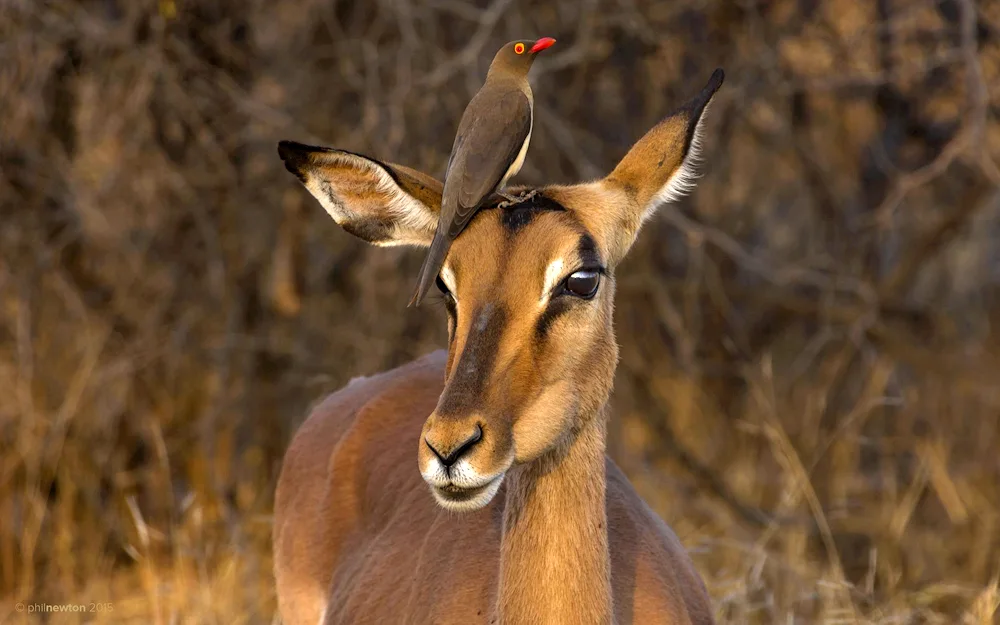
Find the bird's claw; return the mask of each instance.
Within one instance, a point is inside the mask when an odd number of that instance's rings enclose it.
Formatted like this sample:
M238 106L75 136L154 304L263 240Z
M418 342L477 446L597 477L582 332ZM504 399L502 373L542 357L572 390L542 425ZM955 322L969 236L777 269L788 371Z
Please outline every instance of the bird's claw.
M511 206L519 204L527 201L534 197L537 193L537 189L533 189L519 196L513 196L503 192L496 192L501 197L505 200L501 202L496 206L502 209Z

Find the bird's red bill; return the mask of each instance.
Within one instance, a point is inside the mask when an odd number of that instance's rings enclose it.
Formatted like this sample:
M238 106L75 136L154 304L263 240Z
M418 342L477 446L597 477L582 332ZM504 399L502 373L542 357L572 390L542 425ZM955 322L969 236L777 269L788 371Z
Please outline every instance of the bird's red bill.
M550 37L544 37L537 40L530 50L529 53L536 53L540 51L548 48L557 42L554 38Z

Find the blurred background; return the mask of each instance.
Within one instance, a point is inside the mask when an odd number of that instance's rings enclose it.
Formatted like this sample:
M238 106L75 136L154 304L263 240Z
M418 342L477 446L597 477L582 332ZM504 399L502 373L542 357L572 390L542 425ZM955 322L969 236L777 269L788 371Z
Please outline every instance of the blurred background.
M269 537L273 490L283 450L312 402L356 377L392 367L446 344L445 315L439 307L405 308L423 255L416 249L373 249L340 230L282 165L274 150L280 138L339 147L442 175L459 117L501 43L550 34L560 40L532 70L537 115L531 149L517 183L569 182L599 177L648 127L700 90L716 66L728 75L707 118L703 175L696 192L650 221L618 273L616 328L623 353L616 383L610 452L691 551L723 623L995 623L1000 567L1000 145L1000 2L965 0L356 0L79 1L6 0L0 4L0 622L276 623ZM43 617L16 612L16 602L111 604L113 612Z

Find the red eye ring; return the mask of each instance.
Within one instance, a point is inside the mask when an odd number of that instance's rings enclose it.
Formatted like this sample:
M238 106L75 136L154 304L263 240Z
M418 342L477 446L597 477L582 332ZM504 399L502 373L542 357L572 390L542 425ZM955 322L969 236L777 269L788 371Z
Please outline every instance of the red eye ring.
M525 47L523 43L518 43L514 45L514 50L516 54L523 54Z

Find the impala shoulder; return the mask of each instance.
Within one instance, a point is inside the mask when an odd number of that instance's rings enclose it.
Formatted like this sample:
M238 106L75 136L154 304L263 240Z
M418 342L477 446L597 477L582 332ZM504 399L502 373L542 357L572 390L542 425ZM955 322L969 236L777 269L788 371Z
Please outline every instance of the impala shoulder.
M375 398L398 394L400 387L440 384L443 380L443 373L447 357L446 350L436 350L399 367L367 376L363 375L352 377L346 385L326 396L313 404L309 411L310 419L316 417L326 419L335 414L349 413L353 414Z
M697 572L684 545L667 523L640 497L621 470L609 459L607 463L607 501L610 544L617 595L631 597L630 607L633 615L663 614L672 617L669 621L706 625L714 623L707 589Z

